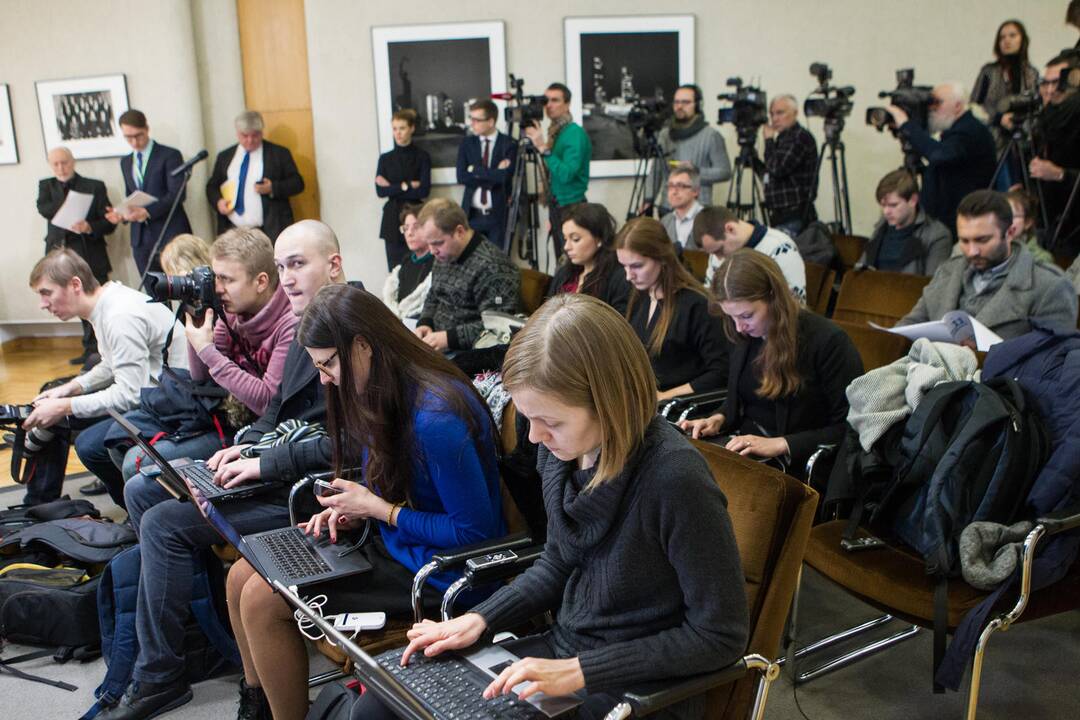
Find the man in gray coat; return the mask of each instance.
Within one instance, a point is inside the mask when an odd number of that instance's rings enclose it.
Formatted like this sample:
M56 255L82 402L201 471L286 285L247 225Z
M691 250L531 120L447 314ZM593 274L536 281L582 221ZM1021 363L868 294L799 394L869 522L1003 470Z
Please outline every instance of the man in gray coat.
M1010 205L1003 194L988 190L979 190L966 195L957 209L957 231L963 257L953 257L941 264L913 309L896 324L900 326L940 319L947 312L958 309L965 311L1005 340L1029 333L1034 322L1054 330L1069 331L1076 329L1078 301L1075 289L1059 268L1037 261L1022 245L1009 242L1007 232L1012 218Z

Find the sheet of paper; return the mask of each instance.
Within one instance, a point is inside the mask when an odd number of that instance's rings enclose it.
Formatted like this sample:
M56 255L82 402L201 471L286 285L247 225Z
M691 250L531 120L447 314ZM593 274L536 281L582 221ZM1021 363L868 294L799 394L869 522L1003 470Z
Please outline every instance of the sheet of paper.
M930 321L921 323L899 327L886 328L870 321L869 325L876 329L906 337L913 340L925 337L936 342L955 342L946 324L940 321Z
M405 325L409 330L414 331L416 330L418 320L415 318L402 318L402 320Z
M1001 337L964 311L956 310L945 314L940 321L932 321L900 327L886 328L872 322L868 323L874 328L906 337L910 339L926 338L935 342L947 342L958 344L973 339L979 352L987 352L992 345L1004 341Z
M220 189L222 198L227 202L230 209L235 207L235 204L237 192L237 182L231 179L221 184Z
M72 190L68 192L64 202L50 222L54 225L74 232L72 226L76 223L86 219L93 201L93 195Z
M140 190L137 190L128 196L118 205L113 209L122 214L131 209L138 207L146 207L156 202L159 199Z

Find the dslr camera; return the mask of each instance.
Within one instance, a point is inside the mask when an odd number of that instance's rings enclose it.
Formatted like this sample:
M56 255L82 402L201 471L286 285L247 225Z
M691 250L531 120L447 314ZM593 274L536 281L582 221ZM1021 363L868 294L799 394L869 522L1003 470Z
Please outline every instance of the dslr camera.
M213 309L218 317L222 317L216 292L215 274L209 266L200 266L195 268L187 275L173 276L162 273L147 273L144 285L147 293L154 301L163 302L174 300L181 302L193 316L203 317L207 308Z
M819 86L809 94L804 103L804 114L808 117L821 117L827 121L839 121L849 116L853 108L852 97L855 93L855 88L851 86L836 87L828 84L832 77L832 71L826 63L816 62L810 65L809 72L818 79Z
M889 98L892 103L906 112L911 121L923 128L927 128L929 108L932 98L932 87L914 85L914 68L896 70L897 88L891 91L882 91L877 94L879 98ZM866 123L881 132L887 127L895 133L897 126L895 119L885 107L869 107L866 112Z
M730 105L718 110L718 124L733 123L736 128L739 145L753 145L756 139L757 130L768 122L768 110L766 93L758 87L744 85L740 76L727 79L727 86L734 88L734 92L719 94L717 99Z
M504 118L509 126L517 125L522 127L526 127L542 121L544 116L544 108L548 99L543 95L527 95L523 94L524 78L516 78L514 74L509 74L509 82L511 90L508 106L504 109Z
M33 406L21 404L0 404L0 427L7 427L20 431L23 421L33 412ZM32 455L41 451L55 436L55 431L52 427L43 429L39 427L27 431L22 441L24 455ZM64 418L58 425L63 426L67 422ZM15 437L18 438L18 431Z

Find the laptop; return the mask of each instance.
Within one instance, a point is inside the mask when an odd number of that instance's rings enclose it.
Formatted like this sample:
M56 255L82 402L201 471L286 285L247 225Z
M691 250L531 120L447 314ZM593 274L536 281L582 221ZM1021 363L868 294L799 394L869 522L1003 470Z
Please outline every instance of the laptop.
M359 546L345 546L332 543L327 532L317 538L307 535L298 527L290 526L242 536L215 505L202 497L200 491L192 487L189 490L195 505L204 518L228 543L232 544L249 563L268 583L281 582L296 586L304 586L368 572L374 567L363 555L355 551Z
M225 488L216 484L213 479L214 473L202 460L180 460L168 461L148 442L141 435L139 429L115 410L109 408L108 413L156 465L157 474L153 474L153 468L144 467L144 474L154 477L169 493L182 500L191 500L186 481L199 490L202 496L214 502L245 499L274 488L276 484L268 481L257 481L245 483L232 488Z
M431 659L418 652L410 659L408 667L402 669L400 662L404 647L390 650L373 657L337 629L283 583L275 581L271 586L305 616L354 661L354 672L369 690L400 717L410 720L453 720L457 718L520 718L524 720L544 720L566 714L582 703L583 693L567 696L549 696L539 693L523 701L513 693L489 700L483 699L482 692L505 667L521 659L500 645L485 645L468 652L445 652Z

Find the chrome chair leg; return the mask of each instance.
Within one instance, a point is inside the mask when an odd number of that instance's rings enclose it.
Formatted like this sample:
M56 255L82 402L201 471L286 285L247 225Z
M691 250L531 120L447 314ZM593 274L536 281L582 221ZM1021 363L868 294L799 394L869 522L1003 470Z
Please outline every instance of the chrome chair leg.
M744 659L748 668L761 671L761 675L749 716L750 720L763 720L769 691L771 684L778 676L780 672L780 667L778 663L770 661L762 655L748 655Z

